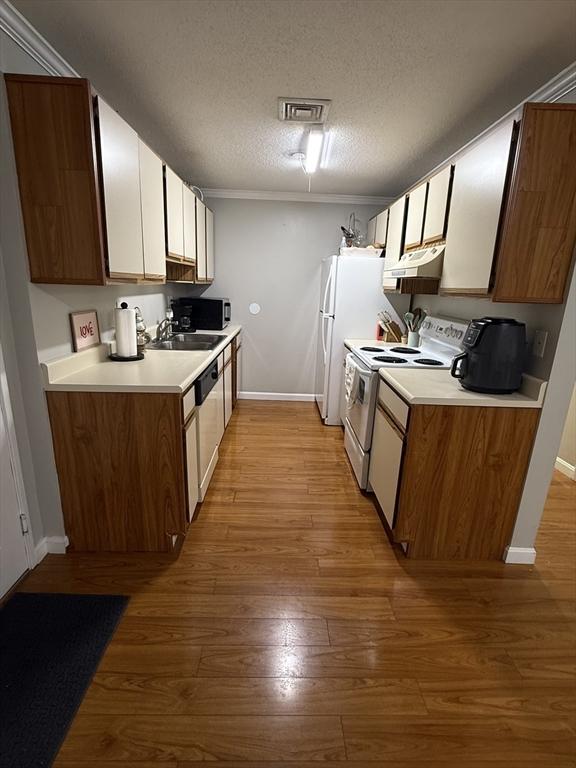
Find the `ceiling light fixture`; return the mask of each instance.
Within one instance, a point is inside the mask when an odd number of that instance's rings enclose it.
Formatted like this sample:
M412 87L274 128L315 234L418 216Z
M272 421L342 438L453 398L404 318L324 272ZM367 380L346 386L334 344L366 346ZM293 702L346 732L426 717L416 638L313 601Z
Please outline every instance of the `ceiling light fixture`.
M325 133L322 127L317 126L310 128L307 136L304 163L304 169L307 174L314 174L318 168L322 154L325 136Z

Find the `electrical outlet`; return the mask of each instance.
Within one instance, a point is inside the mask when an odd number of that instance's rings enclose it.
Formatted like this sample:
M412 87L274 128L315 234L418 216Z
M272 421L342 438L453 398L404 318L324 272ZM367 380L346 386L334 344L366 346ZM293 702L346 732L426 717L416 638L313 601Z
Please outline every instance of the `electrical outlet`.
M532 347L532 354L537 357L543 358L548 336L548 332L541 330L536 330L534 336Z

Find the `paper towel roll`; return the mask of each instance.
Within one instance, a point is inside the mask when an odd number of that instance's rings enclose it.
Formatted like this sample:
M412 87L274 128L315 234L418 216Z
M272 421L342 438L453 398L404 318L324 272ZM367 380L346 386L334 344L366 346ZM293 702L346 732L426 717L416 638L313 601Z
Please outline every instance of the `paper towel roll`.
M129 309L127 304L123 302L120 308L115 308L115 324L116 354L120 357L135 357L137 354L136 318L134 309Z

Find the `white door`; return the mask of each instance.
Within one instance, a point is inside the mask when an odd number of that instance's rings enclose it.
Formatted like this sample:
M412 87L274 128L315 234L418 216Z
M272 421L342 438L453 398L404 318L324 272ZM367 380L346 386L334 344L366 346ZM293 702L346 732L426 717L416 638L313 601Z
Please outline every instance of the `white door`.
M404 221L405 217L406 198L403 197L391 206L389 210L387 237L385 257L385 268L387 269L395 264L401 257L403 250ZM392 289L396 288L397 280L394 278L385 278L382 283L385 290L387 288Z
M184 257L184 233L183 210L183 182L167 165L165 169L166 195L166 219L167 247L168 255L178 259Z
M404 250L412 247L419 246L422 242L422 236L424 221L428 183L425 182L409 193Z
M430 179L427 198L423 239L424 243L433 242L437 240L444 239L446 235L447 215L447 211L452 173L453 166L449 165Z
M374 242L385 248L387 241L388 219L389 215L388 209L377 215L376 220Z
M458 159L455 167L440 291L482 295L489 292L491 274L512 140L514 121L509 120L475 145Z
M166 277L165 240L163 179L163 162L143 141L139 140L139 160L143 250L144 258L144 272L147 279L160 279Z
M184 258L188 261L196 261L196 197L192 190L183 184L183 207L184 241Z
M375 416L369 468L369 483L374 492L390 528L393 529L397 490L400 476L403 442L403 436L378 403Z
M194 411L185 427L186 449L187 480L188 492L188 521L190 522L193 518L199 499L198 464L197 419L197 415Z
M196 226L197 248L197 262L196 273L198 281L207 281L206 242L206 206L200 199L196 199Z
M233 392L232 369L232 363L230 363L225 367L224 374L224 426L226 427L228 424L232 414L232 398Z
M211 281L214 280L215 274L215 261L214 238L214 213L208 208L206 208L206 278Z
M0 407L0 486L1 492L0 515L0 597L8 591L28 569L28 563L24 536L20 519L21 510L18 496L12 455L8 437L6 416L3 407Z
M110 106L98 97L98 108L106 231L107 239L109 276L114 277L144 277L144 267L142 233L142 219L140 191L139 139L136 132Z

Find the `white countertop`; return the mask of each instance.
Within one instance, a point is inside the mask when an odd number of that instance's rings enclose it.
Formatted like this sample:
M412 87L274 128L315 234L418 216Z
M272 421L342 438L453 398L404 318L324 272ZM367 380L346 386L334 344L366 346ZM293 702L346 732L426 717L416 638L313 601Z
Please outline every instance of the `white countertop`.
M115 362L108 359L108 347L104 344L94 348L41 364L45 391L155 392L167 392L182 393L188 389L195 380L241 330L241 325L232 325L221 331L198 331L222 336L222 342L212 351L179 351L146 349L144 360L131 362Z
M485 394L464 389L456 379L452 377L448 369L428 370L409 368L400 369L380 368L379 375L385 381L410 405L430 404L464 406L493 407L542 408L547 383L528 375L523 376L521 389L517 392L506 395Z

